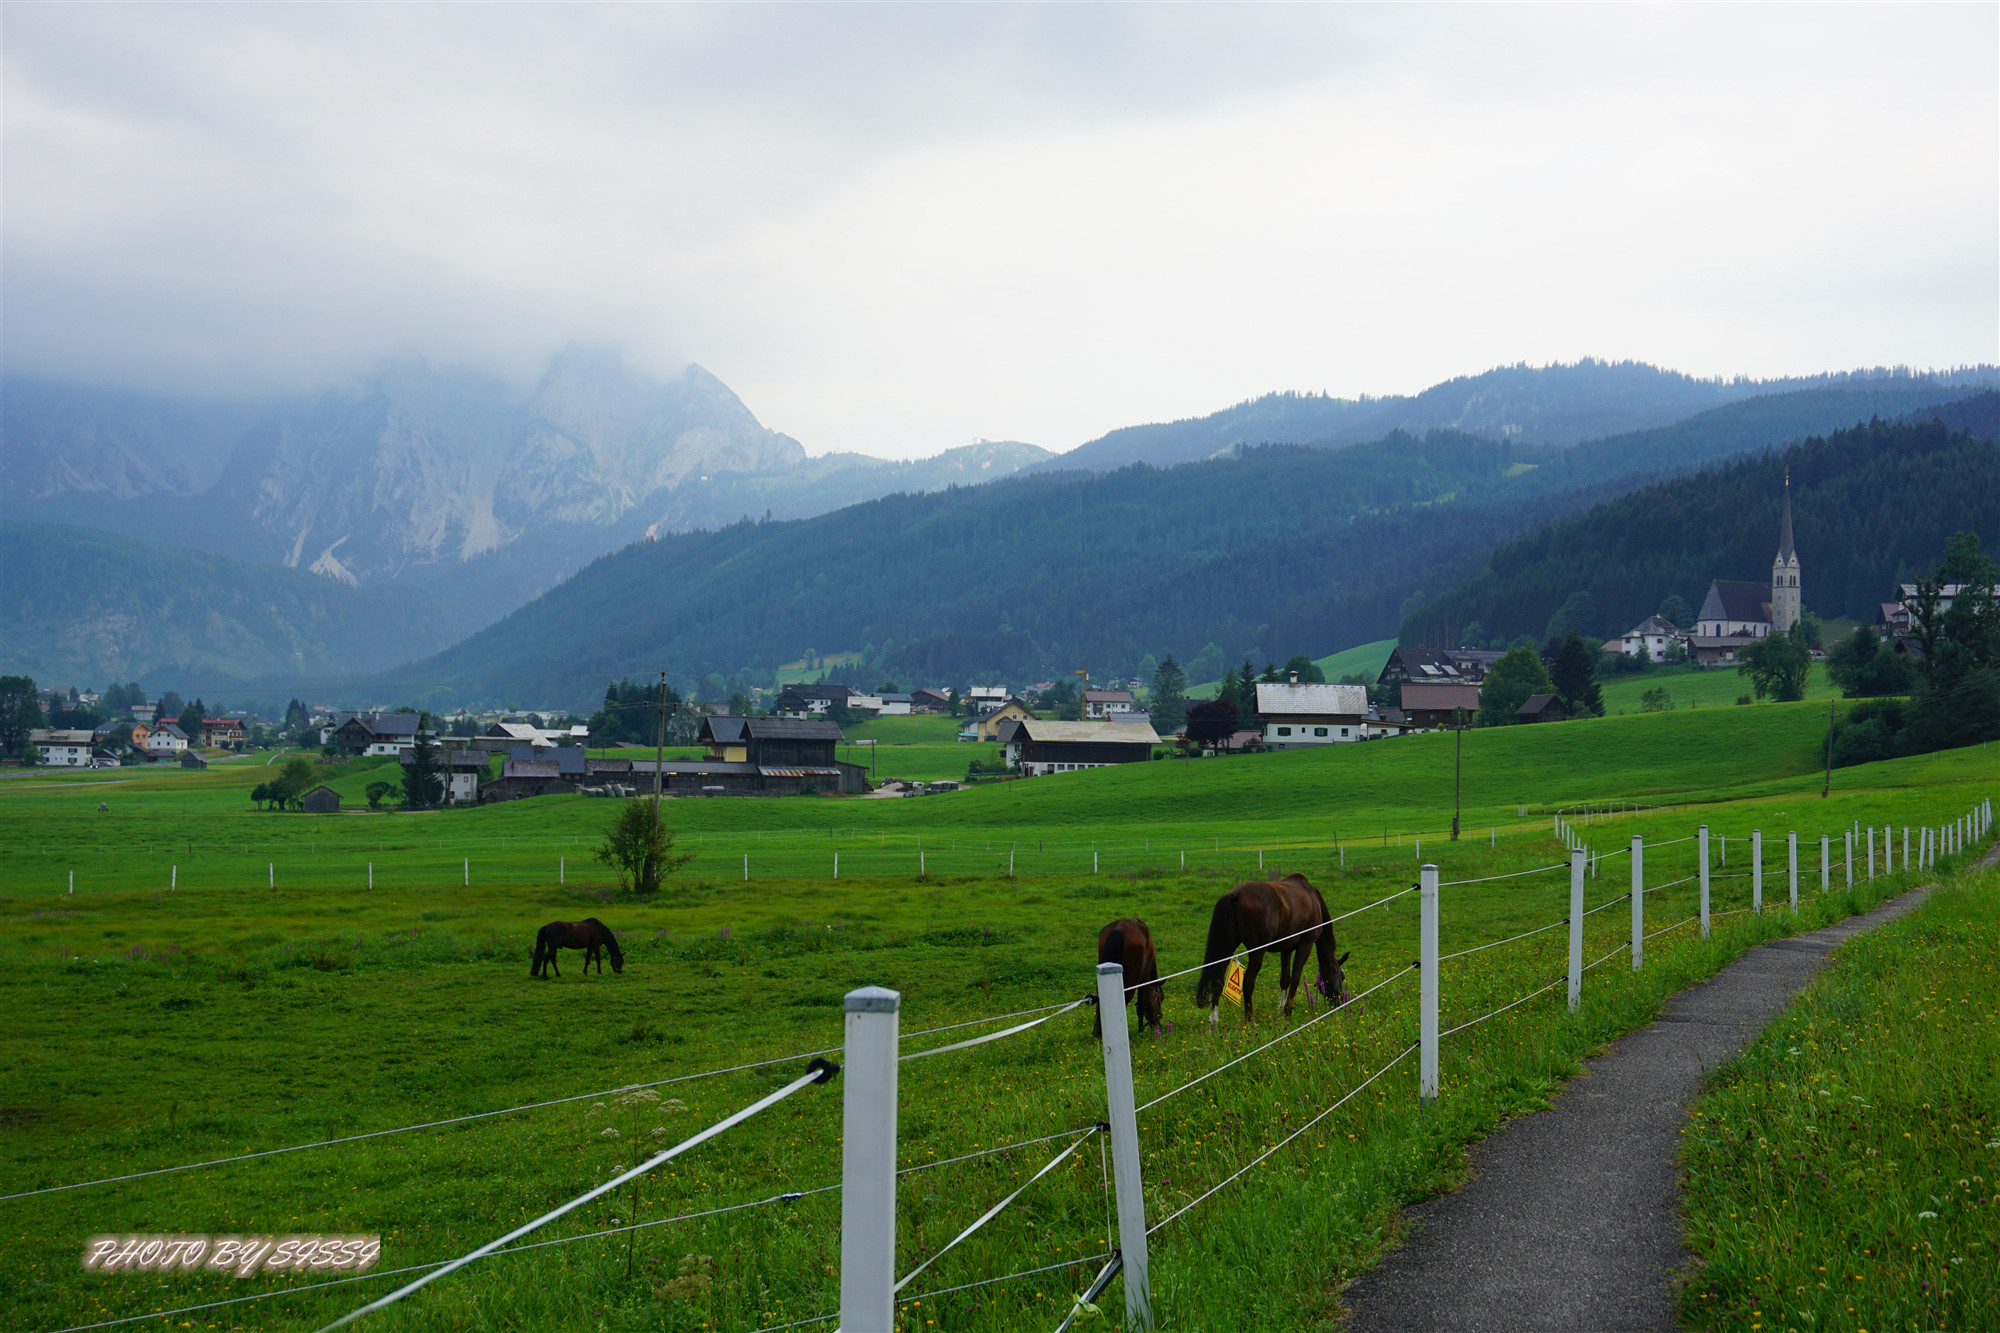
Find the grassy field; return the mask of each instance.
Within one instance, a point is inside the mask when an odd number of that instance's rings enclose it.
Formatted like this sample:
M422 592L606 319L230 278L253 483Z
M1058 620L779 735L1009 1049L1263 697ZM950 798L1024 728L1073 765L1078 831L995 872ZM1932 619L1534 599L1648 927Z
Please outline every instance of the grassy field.
M1700 669L1690 666L1662 667L1640 674L1602 676L1600 681L1606 714L1639 712L1642 694L1655 688L1664 688L1677 709L1705 709L1737 706L1737 699L1748 694L1756 704L1752 683L1733 668ZM1823 720L1825 701L1840 697L1821 662L1813 664L1804 693L1805 701L1820 703Z
M1715 1074L1693 1117L1683 1151L1689 1236L1701 1265L1682 1297L1685 1322L1698 1328L1843 1329L2000 1329L2000 1088L2000 875L1986 870L1950 876L1917 912L1850 943L1750 1049Z
M1380 673L1398 642L1392 638L1351 647L1315 661L1328 682L1338 683L1343 676L1357 673L1364 674L1372 682ZM1213 698L1221 686L1218 679L1190 686L1186 694L1191 698Z
M1846 771L1819 801L1812 705L1617 718L1467 737L1467 840L1446 845L1452 738L1420 737L1311 753L1131 765L916 800L672 801L669 819L696 859L658 898L634 902L582 861L616 803L559 797L432 814L258 815L244 794L269 771L251 761L194 773L27 775L0 780L0 1014L13 1036L1 1151L9 1192L617 1088L839 1044L841 993L874 982L903 992L905 1033L1070 1000L1089 990L1096 928L1123 914L1147 918L1170 970L1196 961L1210 903L1241 875L1304 867L1341 913L1408 886L1420 855L1465 880L1559 862L1545 809L1584 797L1643 796L1675 806L1582 826L1607 849L1646 835L1650 921L1667 928L1692 914L1690 831L1701 820L1733 839L1708 942L1684 925L1648 943L1648 969L1635 976L1616 957L1591 973L1579 1017L1547 994L1447 1042L1441 1105L1418 1115L1409 1061L1155 1238L1155 1294L1166 1328L1326 1326L1339 1288L1389 1239L1396 1205L1451 1183L1461 1142L1539 1100L1588 1051L1754 941L1873 904L1901 875L1821 897L1810 880L1802 916L1748 914L1742 833L1938 819L1968 807L1994 776L1990 756L1973 750ZM796 1076L800 1060L660 1088L683 1104L584 1102L188 1173L7 1201L10 1242L0 1253L10 1324L45 1328L304 1284L308 1279L106 1278L77 1271L83 1238L103 1231L381 1231L387 1268L451 1257L601 1180L657 1129L668 1142ZM839 1177L839 1083L793 1100L550 1230L575 1242L484 1262L373 1321L380 1328L758 1328L830 1310L836 1289L838 1200L828 1193L601 1238L593 1231L824 1186ZM1279 1141L1405 1048L1413 1035L1413 894L1341 923L1353 989L1391 982L1367 1002L1151 1110L1142 1120L1150 1217L1162 1219ZM909 1066L903 1077L900 1146L907 1168L1093 1124L1102 1114L1101 1065L1082 1010L1016 1038ZM910 1330L1051 1326L1090 1275L1087 1265L933 1300L918 1293L1102 1252L1106 1225L1098 1142L1090 1143L912 1287L903 1317ZM1057 1141L909 1174L898 1195L904 1272L1061 1149ZM1184 980L1169 983L1168 1030L1134 1048L1142 1104L1287 1029L1267 1015L1256 1034L1204 1028ZM1446 888L1445 951L1548 924L1565 910L1566 876L1556 873ZM1535 990L1561 971L1561 931L1448 964L1445 1027ZM593 915L613 923L628 953L624 974L529 981L527 947L541 921ZM173 1318L175 1327L312 1328L387 1287L375 1281ZM1617 949L1625 913L1592 916L1590 958ZM1592 904L1623 891L1623 862L1605 860Z
M881 718L844 729L847 741L873 741L873 746L842 745L839 757L849 762L870 764L879 779L929 780L963 780L973 759L992 764L1002 758L1002 747L996 743L960 742L957 738L962 719L931 713Z

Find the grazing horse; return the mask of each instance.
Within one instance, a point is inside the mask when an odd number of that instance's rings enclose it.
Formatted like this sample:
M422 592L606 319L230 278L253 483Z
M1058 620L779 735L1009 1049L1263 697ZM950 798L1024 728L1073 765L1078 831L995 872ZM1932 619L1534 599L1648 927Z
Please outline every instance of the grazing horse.
M614 973L622 973L622 954L614 933L595 917L575 922L553 921L539 929L531 969L531 977L545 977L551 972L560 977L556 952L562 948L585 949L584 969L586 973L592 962L596 961L600 976L604 967L599 949L609 952Z
M1158 979L1156 954L1150 932L1142 920L1128 918L1112 922L1099 932L1098 963L1117 963L1123 966L1127 1003L1135 999L1141 1027L1150 1026L1158 1036L1162 1015L1164 990ZM1102 1037L1102 1013L1094 1019L1093 1036Z
M1246 1025L1253 1020L1253 990L1266 948L1276 947L1281 963L1280 985L1285 994L1281 1012L1288 1019L1309 952L1316 948L1319 965L1317 988L1334 1005L1349 1001L1343 970L1348 954L1334 955L1337 944L1323 896L1300 874L1294 873L1279 880L1243 882L1216 902L1195 995L1196 1007L1211 1007L1211 1023L1216 1022L1227 969L1239 943L1248 951L1241 994Z

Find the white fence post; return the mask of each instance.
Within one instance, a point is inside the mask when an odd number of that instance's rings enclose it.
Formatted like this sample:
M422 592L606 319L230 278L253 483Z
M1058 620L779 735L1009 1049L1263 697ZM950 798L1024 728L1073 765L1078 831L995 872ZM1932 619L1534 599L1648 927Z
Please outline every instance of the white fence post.
M68 893L74 894L74 870L68 871Z
M1438 961L1438 899L1439 873L1436 865L1427 864L1420 867L1420 1054L1419 1067L1420 1101L1426 1106L1438 1096L1438 1014L1439 992Z
M1010 845L1009 856L1009 863L1008 876L1011 880L1015 875L1015 860L1016 848Z
M1763 853L1761 829L1753 830L1751 837L1752 850L1753 914L1761 915L1763 900Z
M839 855L837 851L833 854L833 873L832 878L837 881L839 877Z
M1902 851L1903 871L1908 872L1911 868L1910 825L1903 825Z
M1633 971L1638 972L1643 964L1644 907L1643 902L1643 840L1641 835L1633 835L1631 845L1631 960Z
M1580 1007L1582 973L1585 852L1578 850L1571 853L1570 877L1569 957L1568 972L1568 1005L1570 1012L1575 1013Z
M893 1333L896 1161L898 1090L899 992L872 986L851 991L845 997L840 1328L847 1333Z
M469 887L469 857L464 859L463 866L463 887Z
M566 856L559 856L559 886L566 886Z
M274 863L267 863L267 888L275 889L275 870Z
M1867 879L1872 880L1875 876L1876 854L1876 830L1872 823L1867 833L1866 856L1866 863Z
M1830 851L1830 835L1823 834L1821 838L1821 890L1823 894L1830 891L1830 872L1831 868Z
M1698 834L1699 854L1699 911L1701 935L1705 940L1710 935L1710 887L1709 832L1708 825L1699 826Z
M373 887L373 865L371 860L367 864L367 886L371 891Z
M1121 1261L1128 1328L1146 1330L1152 1329L1145 1211L1131 1067L1122 964L1101 962L1096 969L1098 1006L1102 1038Z
M1855 836L1853 830L1844 831L1844 859L1846 888L1851 892L1854 882L1854 848Z
M177 874L178 868L176 864L171 868L170 879L170 890L177 890Z
M1788 866L1789 904L1791 912L1796 915L1798 908L1799 865L1798 838L1796 830L1788 832Z
M747 851L743 856L743 863L742 874L743 882L748 882L750 878L749 867L749 857Z

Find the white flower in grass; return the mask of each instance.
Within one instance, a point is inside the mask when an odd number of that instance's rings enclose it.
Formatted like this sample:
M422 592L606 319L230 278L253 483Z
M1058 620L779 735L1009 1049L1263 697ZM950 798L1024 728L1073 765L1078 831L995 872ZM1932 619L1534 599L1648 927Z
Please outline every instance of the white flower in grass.
M677 1114L687 1110L686 1104L680 1098L670 1098L663 1103L662 1110Z
M621 1137L619 1131L613 1127L607 1127L601 1131L600 1137L615 1139Z
M601 1102L593 1104L586 1114L586 1118L593 1118L606 1111L606 1104Z
M659 1139L668 1136L669 1131L664 1126L655 1128L649 1133L652 1138Z
M634 1088L622 1089L613 1101L620 1106L631 1106L655 1102L659 1101L659 1095L653 1088Z
M1935 1219L1940 1215L1934 1210L1923 1210L1918 1213L1919 1219Z

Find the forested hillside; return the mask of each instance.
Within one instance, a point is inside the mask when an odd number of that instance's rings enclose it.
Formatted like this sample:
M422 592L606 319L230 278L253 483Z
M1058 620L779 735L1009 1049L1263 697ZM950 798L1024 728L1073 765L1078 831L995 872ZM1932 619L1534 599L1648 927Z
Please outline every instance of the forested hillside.
M610 677L663 669L690 686L708 674L760 673L807 650L864 652L868 665L903 684L956 683L988 673L1019 681L1089 663L1098 676L1133 671L1144 654L1190 656L1214 642L1232 659L1282 660L1296 650L1319 653L1393 633L1424 593L1451 587L1476 571L1491 546L1676 469L1797 437L1799 423L1821 430L1938 395L1938 387L1905 385L1853 392L1819 390L1715 410L1704 421L1561 450L1502 444L1461 434L1401 435L1346 449L1272 446L1166 470L1134 465L1105 475L1024 478L936 494L894 496L801 522L741 523L717 532L668 536L612 554L486 632L379 681L435 701L498 700L582 706Z
M50 684L95 685L171 672L173 685L262 677L335 676L382 668L409 642L437 644L445 639L437 608L426 593L405 587L362 591L304 572L60 525L8 521L0 524L0 673L21 673Z
M1878 421L1637 491L1561 521L1499 548L1469 582L1413 613L1400 628L1404 642L1421 642L1434 625L1447 621L1461 632L1476 624L1481 641L1543 636L1553 612L1577 593L1588 594L1591 606L1573 627L1602 638L1629 629L1675 593L1698 609L1711 579L1767 580L1778 539L1781 495L1789 469L1804 607L1823 616L1871 619L1896 584L1934 566L1946 541L1955 531L1975 531L1988 546L2000 538L2000 447L1934 419L1898 423ZM1970 403L1955 415L1976 420L1981 407Z

